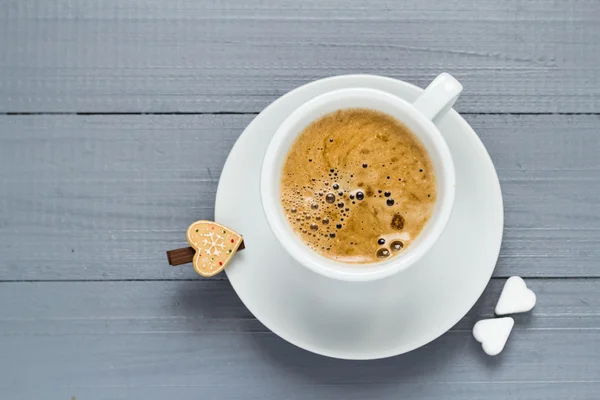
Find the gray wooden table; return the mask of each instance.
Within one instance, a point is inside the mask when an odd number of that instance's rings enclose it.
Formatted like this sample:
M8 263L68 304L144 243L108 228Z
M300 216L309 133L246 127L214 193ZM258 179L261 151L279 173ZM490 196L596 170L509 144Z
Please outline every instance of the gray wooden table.
M594 0L453 0L441 2L430 0L272 0L0 0L0 399L381 399L599 399L600 387L600 3ZM190 269L168 268L163 250L182 246L184 230L193 219L212 219L216 186L227 154L244 128L263 107L292 88L321 77L349 73L373 73L399 78L422 86L443 70L460 79L466 88L456 107L479 134L491 155L500 177L506 211L505 240L493 279L475 308L447 334L423 348L402 356L370 362L350 362L324 358L296 348L269 332L243 306L224 276L204 281ZM523 275L539 297L534 313L520 316L504 353L494 359L484 355L469 331L477 319L490 316L506 276Z

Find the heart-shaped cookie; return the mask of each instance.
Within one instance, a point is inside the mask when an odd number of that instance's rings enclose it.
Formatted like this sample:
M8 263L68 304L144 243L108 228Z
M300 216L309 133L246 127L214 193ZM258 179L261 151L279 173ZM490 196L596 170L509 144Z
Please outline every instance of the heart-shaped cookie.
M193 266L197 273L205 277L210 277L215 275L222 271L235 253L242 242L242 236L230 229L226 227L211 221L197 221L190 225L187 231L186 236L189 243L196 251L193 261Z
M482 348L487 355L494 356L500 353L503 349L514 325L514 320L510 317L506 317L502 318L480 320L473 326L473 335L477 341L482 344Z
M523 279L517 276L513 276L506 281L495 309L496 315L503 315L527 312L534 308L536 302L536 296L531 289L528 289Z

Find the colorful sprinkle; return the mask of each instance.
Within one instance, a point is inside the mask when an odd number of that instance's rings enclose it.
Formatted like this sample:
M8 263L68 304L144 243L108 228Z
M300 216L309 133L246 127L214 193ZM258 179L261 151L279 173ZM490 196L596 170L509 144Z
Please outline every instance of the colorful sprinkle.
M224 264L221 262L219 262L219 265L222 266Z
M221 232L224 234L226 234L226 231L224 230Z
M197 233L200 231L197 229L194 231Z
M234 239L231 239L231 243L234 243Z
M228 253L232 253L232 250L230 249L229 248Z

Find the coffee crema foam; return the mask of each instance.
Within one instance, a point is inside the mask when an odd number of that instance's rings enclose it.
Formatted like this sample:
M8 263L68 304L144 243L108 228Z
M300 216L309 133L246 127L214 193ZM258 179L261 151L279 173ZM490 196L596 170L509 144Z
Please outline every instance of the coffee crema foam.
M291 147L284 165L281 180L281 200L288 220L295 232L308 246L321 255L340 262L362 264L378 262L402 253L416 238L432 214L436 197L436 181L432 163L422 144L404 124L389 115L369 109L345 109L328 114L313 122L300 134Z

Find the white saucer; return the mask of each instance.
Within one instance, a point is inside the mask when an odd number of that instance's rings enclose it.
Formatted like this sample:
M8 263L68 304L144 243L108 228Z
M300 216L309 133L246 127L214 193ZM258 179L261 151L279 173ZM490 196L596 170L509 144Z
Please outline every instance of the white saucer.
M282 248L269 229L261 207L259 191L259 180L262 158L271 137L278 126L297 106L324 92L349 87L368 87L386 91L411 101L423 90L395 79L365 75L350 75L323 79L295 89L272 103L249 124L231 151L221 176L216 199L215 220L236 230L244 236L246 250L236 255L225 271L240 298L257 319L282 338L304 349L327 356L346 359L376 359L402 354L424 345L446 332L466 314L480 296L489 281L498 257L503 231L503 207L499 181L489 155L473 130L461 116L453 110L444 117L439 126L451 150L456 168L456 199L453 213L445 232L429 254L416 265L385 280L361 283L335 281L321 276L296 263Z

